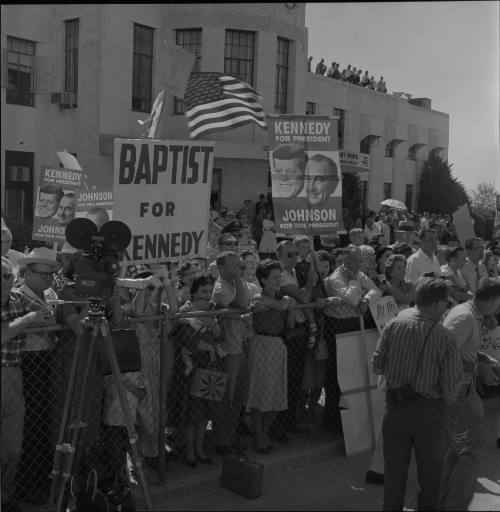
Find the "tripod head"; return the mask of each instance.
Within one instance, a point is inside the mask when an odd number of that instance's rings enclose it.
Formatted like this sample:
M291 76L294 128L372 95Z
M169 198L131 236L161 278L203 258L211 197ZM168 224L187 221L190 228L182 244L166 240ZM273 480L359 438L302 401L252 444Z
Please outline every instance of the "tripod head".
M89 308L88 317L90 321L99 321L105 318L105 313L104 306L102 298L98 297L88 297Z

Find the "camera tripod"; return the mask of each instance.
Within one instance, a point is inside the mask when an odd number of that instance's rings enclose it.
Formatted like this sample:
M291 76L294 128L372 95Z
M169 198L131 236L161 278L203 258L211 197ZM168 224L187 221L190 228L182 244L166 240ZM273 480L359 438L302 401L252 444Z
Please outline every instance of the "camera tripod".
M147 509L153 512L153 507L144 469L137 445L138 438L128 404L114 345L108 323L102 310L101 299L89 298L90 310L88 316L80 322L81 330L78 337L72 362L67 390L54 455L54 462L51 474L52 483L50 497L50 503L55 505L57 512L65 512L70 493L68 486L71 481L77 455L78 448L81 443L80 436L82 429L86 427L90 404L89 393L91 386L91 380L97 354L97 343L102 340L115 384L132 452L132 460L136 469L146 501ZM84 372L78 396L75 403L76 382L79 361L86 330L91 332L90 344L85 362Z

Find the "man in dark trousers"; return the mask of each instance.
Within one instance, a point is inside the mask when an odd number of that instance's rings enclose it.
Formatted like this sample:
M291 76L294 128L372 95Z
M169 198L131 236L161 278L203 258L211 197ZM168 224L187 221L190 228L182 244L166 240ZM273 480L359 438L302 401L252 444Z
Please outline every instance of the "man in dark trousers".
M388 511L403 510L407 477L412 449L414 449L418 475L418 510L438 510L440 494L440 482L443 460L446 449L446 405L456 401L462 380L462 365L454 337L438 322L450 304L448 287L444 280L432 278L422 278L417 281L415 296L416 306L402 311L384 327L372 359L374 374L385 376L387 382L386 405L382 427L385 468L384 499L383 510Z

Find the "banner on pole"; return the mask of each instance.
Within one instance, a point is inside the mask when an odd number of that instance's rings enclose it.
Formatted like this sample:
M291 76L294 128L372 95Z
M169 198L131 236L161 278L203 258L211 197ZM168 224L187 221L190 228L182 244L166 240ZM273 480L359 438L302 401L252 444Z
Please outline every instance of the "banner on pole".
M32 238L45 241L65 241L65 230L70 221L75 218L76 202L76 195L82 183L83 171L64 168L54 168L43 165L40 171L35 202Z
M141 139L115 139L114 156L114 181L113 192L114 206L113 213L114 219L126 223L132 232L131 242L124 255L124 261L138 263L147 263L175 261L180 258L205 257L208 243L208 229L209 207L214 150L214 143L205 141L172 141Z
M102 188L104 189L82 190L78 191L77 196L76 210L75 217L77 218L86 217L93 221L100 230L103 224L113 219L113 190L110 188Z
M342 179L339 155L337 148L337 119L326 116L308 116L281 115L268 117L269 143L269 152L272 183L272 191L276 230L292 234L304 234L311 235L330 234L344 229L342 218Z

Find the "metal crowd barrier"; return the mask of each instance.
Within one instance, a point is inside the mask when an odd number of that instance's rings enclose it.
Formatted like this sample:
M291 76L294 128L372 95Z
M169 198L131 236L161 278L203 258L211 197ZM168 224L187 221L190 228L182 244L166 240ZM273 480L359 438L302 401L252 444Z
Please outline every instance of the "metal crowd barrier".
M192 443L200 463L237 439L242 444L253 445L255 408L271 421L268 437L278 440L288 433L313 432L325 429L340 433L342 427L337 405L340 397L340 390L336 381L336 333L359 330L359 318L332 320L314 310L320 330L314 348L307 347L308 336L305 330L295 329L272 335L272 325L257 325L258 316L248 310L216 310L127 318L126 324L136 331L141 359L138 371L122 373L128 403L138 434L138 448L151 472L156 470L160 483L166 479L166 446L182 460L190 455L186 440ZM23 353L21 367L23 378L23 388L20 403L24 400L24 419L20 418L19 427L12 435L12 447L22 438L22 452L13 455L18 462L11 492L18 501L34 505L47 504L51 488L51 478L58 439L62 428L66 438L79 429L77 452L71 472L78 485L87 475L89 468L96 468L100 475L119 473L128 465L133 480L135 471L129 467L131 451L115 384L111 376L103 376L100 346L92 355L93 361L87 366L90 346L88 332L77 339L80 346L78 359L72 367L77 338L64 324L47 327L27 329L24 334L42 334L51 340L45 350ZM243 338L241 356L218 357L211 363L207 353L195 350L199 340L213 345L216 356L221 349L207 324L206 318L216 318L222 329L238 330ZM72 369L76 374L75 387L66 424L61 427L65 398ZM81 401L82 422L78 425L73 422L75 404ZM302 304L299 309L314 308L314 304ZM11 384L2 378L3 390ZM85 373L89 384L82 390ZM6 446L1 446L3 460Z

